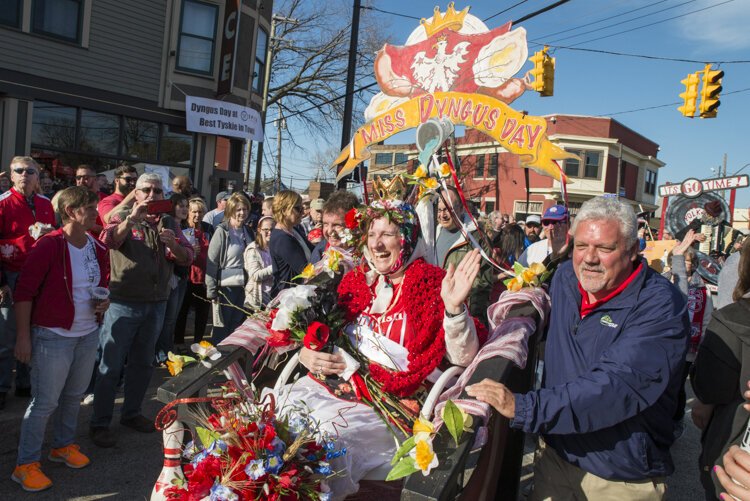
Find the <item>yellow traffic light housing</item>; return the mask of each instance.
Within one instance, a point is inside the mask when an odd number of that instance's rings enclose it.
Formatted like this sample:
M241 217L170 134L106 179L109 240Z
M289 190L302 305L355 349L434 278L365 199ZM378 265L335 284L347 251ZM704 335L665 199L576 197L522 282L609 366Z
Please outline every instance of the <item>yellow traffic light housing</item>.
M695 116L698 93L698 88L700 81L698 74L698 72L690 74L680 82L685 86L685 91L678 96L683 99L684 103L683 106L676 108L685 116L691 118Z
M530 73L533 77L531 84L533 90L539 92L541 96L553 96L554 82L555 60L547 54L548 47L546 45L542 50L535 53L528 60L535 64Z
M719 96L722 90L721 84L724 73L722 70L712 70L709 63L703 72L703 85L701 91L701 100L699 109L701 118L713 118L717 116L717 110L720 104Z

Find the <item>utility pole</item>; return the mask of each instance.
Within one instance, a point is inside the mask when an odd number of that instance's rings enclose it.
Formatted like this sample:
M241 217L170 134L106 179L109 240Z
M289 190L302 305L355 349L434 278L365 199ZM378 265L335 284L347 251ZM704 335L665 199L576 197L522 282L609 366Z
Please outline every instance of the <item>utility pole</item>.
M273 15L272 17L270 34L267 42L266 55L265 74L264 72L261 117L261 122L265 131L271 68L276 48L275 42L279 41L275 36L277 22L297 24L297 19L282 17L284 16ZM260 191L263 156L263 148L264 142L258 142L255 177L254 182L253 193L257 195Z
M341 148L342 150L348 146L351 138L351 130L353 107L353 100L354 82L356 74L357 49L358 45L358 35L360 8L361 0L354 0L353 5L352 21L349 53L344 112L343 118ZM342 179L338 184L338 189L346 189L346 181ZM361 182L367 182L364 178Z
M282 130L286 129L286 124L285 119L282 112L281 103L279 102L279 112L278 118L275 123L277 130L277 151L276 166L277 170L276 181L276 194L281 190L282 181L281 176L281 162L282 140Z
M723 158L723 176L721 177L726 177L727 175L726 168L727 170L727 155L728 154L724 153ZM722 199L726 200L726 190L722 190Z

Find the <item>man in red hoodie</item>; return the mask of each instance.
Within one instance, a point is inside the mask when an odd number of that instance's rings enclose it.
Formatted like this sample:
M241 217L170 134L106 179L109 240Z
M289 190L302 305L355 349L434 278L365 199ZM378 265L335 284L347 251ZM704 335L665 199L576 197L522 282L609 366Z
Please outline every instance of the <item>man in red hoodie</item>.
M39 184L39 166L33 158L18 156L11 160L10 169L11 189L0 195L0 267L1 271L0 306L0 409L4 408L6 396L12 384L12 374L15 363L14 351L16 336L16 322L12 302L13 291L19 273L31 248L40 236L52 230L55 222L53 209L49 199L34 193ZM17 396L30 396L30 380L27 365L18 364L16 372L16 387L15 392Z

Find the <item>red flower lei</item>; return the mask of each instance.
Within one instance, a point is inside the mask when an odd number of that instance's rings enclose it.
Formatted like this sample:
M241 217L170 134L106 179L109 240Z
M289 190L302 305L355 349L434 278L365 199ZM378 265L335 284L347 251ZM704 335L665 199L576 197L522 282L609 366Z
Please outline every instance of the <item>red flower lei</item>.
M412 395L432 371L439 365L446 353L445 334L443 329L444 305L439 293L445 271L427 263L422 259L418 259L406 268L399 300L392 310L408 312L407 321L413 334L406 341L405 346L408 350L409 369L405 371L392 371L372 362L369 367L371 377L383 385L384 391L399 397L404 397ZM352 321L369 307L374 299L373 292L367 283L363 269L360 267L345 275L338 288L339 304L345 311L347 320ZM475 324L481 341L485 332L479 332L484 327L475 320Z

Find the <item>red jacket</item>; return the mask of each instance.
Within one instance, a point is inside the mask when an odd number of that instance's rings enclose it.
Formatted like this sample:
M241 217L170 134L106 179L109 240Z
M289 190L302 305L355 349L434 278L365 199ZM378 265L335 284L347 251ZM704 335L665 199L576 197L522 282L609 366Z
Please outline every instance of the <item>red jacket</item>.
M31 250L19 276L14 293L14 302L33 302L31 321L32 325L70 329L73 323L75 311L72 296L72 282L71 263L67 243L61 228L40 238ZM106 287L109 273L109 252L106 246L94 238L96 254L100 269L100 277L99 286Z
M55 217L51 203L46 197L36 194L34 196L34 213L30 208L24 196L13 188L0 195L0 260L3 270L16 272L20 271L35 241L29 234L29 227L38 222L52 225L56 225Z

